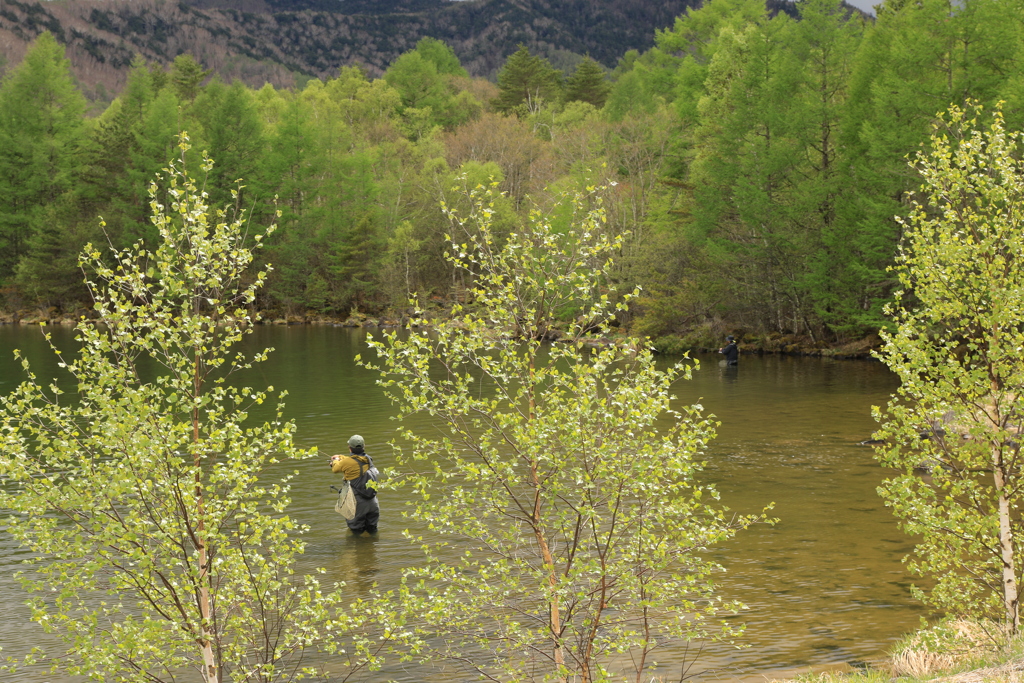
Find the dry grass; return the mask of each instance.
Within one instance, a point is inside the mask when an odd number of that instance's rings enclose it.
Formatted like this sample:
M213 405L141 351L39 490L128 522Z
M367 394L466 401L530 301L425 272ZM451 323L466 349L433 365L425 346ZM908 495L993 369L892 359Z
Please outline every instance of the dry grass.
M924 682L933 683L1024 683L1024 638L1007 638L1005 632L1000 626L989 623L960 620L951 620L908 636L895 647L888 662L878 667L847 674L828 672L801 675L794 681L771 680L767 683L889 683L898 680L902 683Z
M946 672L993 654L1004 639L1000 628L990 624L964 620L953 620L929 630L917 633L903 641L892 654L890 663L893 675L920 678L932 676L940 672Z
M976 669L949 676L932 679L932 683L1024 683L1024 661L1012 661L1001 665Z
M894 676L908 676L916 678L923 678L941 671L946 671L955 667L958 662L957 656L947 653L937 653L931 652L926 649L908 649L893 656L891 664Z

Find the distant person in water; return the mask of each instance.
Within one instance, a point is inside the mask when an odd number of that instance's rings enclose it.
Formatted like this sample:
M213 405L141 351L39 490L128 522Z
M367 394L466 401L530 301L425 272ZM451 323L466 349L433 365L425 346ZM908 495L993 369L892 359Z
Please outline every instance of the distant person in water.
M333 473L343 473L345 480L349 482L356 501L356 515L351 519L346 521L349 528L353 533L358 534L363 532L376 533L380 514L376 488L378 473L369 455L365 453L363 436L353 435L348 441L350 455L339 454L331 456L330 465Z
M734 366L738 365L738 359L739 353L738 348L733 336L729 334L726 338L727 345L719 349L719 353L726 356L727 365Z

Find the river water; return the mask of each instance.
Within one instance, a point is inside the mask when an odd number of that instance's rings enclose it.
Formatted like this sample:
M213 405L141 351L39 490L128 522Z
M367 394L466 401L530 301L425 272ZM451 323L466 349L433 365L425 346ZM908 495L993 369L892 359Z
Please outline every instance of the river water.
M734 620L747 625L741 649L715 644L706 645L689 671L704 680L755 680L879 660L898 637L917 626L923 611L909 596L910 578L900 560L912 547L874 491L886 474L872 459L871 449L857 444L874 430L869 407L884 403L897 381L880 363L784 357L742 357L739 368L722 368L716 356L698 356L701 365L690 382L680 382L674 390L681 403L699 403L722 424L709 450L704 478L718 486L725 504L739 513L753 513L774 501L778 525L750 528L713 552L727 572L718 578L721 596L745 602L749 608ZM366 352L364 331L326 326L304 327L258 327L245 344L275 347L275 353L242 381L288 390L286 416L297 421L299 446L318 446L323 454L346 451L345 441L353 432L362 434L378 465L389 466L387 442L395 433L391 407L374 383L376 375L353 364L354 354ZM400 535L411 523L400 516L403 501L381 494L382 519L377 539L351 537L333 508L332 477L322 457L303 461L293 487L293 515L311 527L304 566L326 568L328 580L344 580L354 590L395 585L400 568L419 562L420 552ZM22 551L4 534L0 538L0 602L6 618L0 621L0 645L5 656L22 654L35 645L54 643L29 619L22 592L12 577ZM59 374L38 327L0 326L0 393L7 393L22 380L21 366L12 359L13 348L22 349L42 382ZM19 683L70 683L72 679L31 668L4 678ZM659 653L666 677L694 658L693 649ZM416 681L425 678L414 670L405 669L374 677ZM58 346L71 348L71 330L51 328Z

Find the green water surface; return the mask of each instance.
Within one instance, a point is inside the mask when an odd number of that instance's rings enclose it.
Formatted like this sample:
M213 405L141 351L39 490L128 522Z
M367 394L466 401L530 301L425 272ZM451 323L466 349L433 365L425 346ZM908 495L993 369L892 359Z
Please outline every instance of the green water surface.
M874 430L869 407L882 404L896 387L896 380L880 363L781 357L743 357L738 368L722 368L715 356L705 356L692 380L675 387L680 402L699 403L722 424L707 456L706 479L717 484L727 505L741 513L756 512L772 501L779 524L748 529L713 554L728 570L719 580L722 597L741 600L750 607L735 620L747 624L742 650L722 644L706 644L694 664L694 647L659 651L657 658L668 681L677 679L685 666L705 680L762 680L797 669L878 660L897 637L916 627L923 612L909 597L910 579L899 562L911 547L874 491L886 474L873 462L870 448L857 444ZM299 446L318 446L324 456L287 466L301 470L293 485L293 515L310 526L304 568L325 567L328 581L345 580L353 594L376 584L385 589L396 584L401 568L419 562L420 552L400 535L415 524L402 517L403 501L384 492L379 536L352 538L334 511L326 454L347 450L344 443L353 432L363 435L379 466L390 466L388 442L395 434L392 408L375 384L374 374L353 364L354 354L366 352L365 331L330 326L258 327L245 344L276 347L270 359L240 381L253 386L270 385L288 391L286 416L297 421ZM6 617L0 621L0 643L4 655L24 654L31 646L55 644L29 619L24 597L12 576L23 553L6 535L0 535L0 596ZM0 393L7 393L24 378L11 353L18 347L29 358L40 380L58 376L59 371L37 327L0 325ZM372 680L445 680L444 673L405 667L374 676ZM28 669L8 679L20 683L70 683L73 679ZM59 346L72 348L70 329L51 330Z

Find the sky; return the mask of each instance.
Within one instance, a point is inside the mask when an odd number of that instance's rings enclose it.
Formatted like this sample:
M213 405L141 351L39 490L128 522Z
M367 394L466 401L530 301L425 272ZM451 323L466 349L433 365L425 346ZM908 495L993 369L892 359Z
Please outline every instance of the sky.
M846 0L847 3L860 9L874 16L875 12L873 6L877 4L881 4L882 0Z

